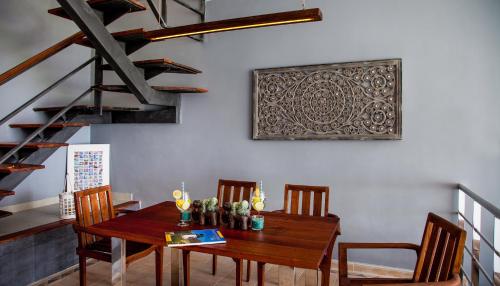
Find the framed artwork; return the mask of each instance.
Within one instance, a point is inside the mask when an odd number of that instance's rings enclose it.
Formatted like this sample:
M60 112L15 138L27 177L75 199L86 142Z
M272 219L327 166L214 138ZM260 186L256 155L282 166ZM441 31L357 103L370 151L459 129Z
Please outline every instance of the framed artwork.
M73 191L77 191L110 184L110 171L109 156L110 144L78 144L76 145L69 145L67 151L67 172L68 176L67 183L67 190Z
M307 139L347 139L356 140L379 139L401 139L402 127L401 102L401 59L382 60L276 68L254 70L253 105L253 139L284 140Z

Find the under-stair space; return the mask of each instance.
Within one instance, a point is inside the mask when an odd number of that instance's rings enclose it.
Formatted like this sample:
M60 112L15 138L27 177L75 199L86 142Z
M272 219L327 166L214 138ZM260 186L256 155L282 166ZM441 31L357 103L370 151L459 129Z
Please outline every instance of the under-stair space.
M84 31L73 35L0 76L0 83L4 83L74 43L95 49L95 56L91 58L5 117L0 120L0 125L9 122L11 128L21 130L26 137L20 142L0 142L0 200L6 197L15 195L14 188L33 172L45 168L43 164L57 149L68 146L66 141L82 128L94 124L131 123L180 123L180 106L182 94L206 93L207 89L196 87L174 86L150 86L147 81L161 74L176 74L195 75L202 72L197 69L174 61L168 58L148 59L132 62L127 56L151 42L145 36L145 29L139 29L110 34L105 27L125 14L146 11L146 6L138 0L106 0L74 1L59 0L62 7L50 9L48 13L73 21ZM68 105L44 107L35 105L37 100L51 91L61 83L92 63L95 75L94 85ZM136 107L104 106L101 99L107 92L120 93L130 93L136 96L142 106ZM33 112L43 112L49 119L46 123L16 122L15 116L34 104ZM105 83L105 72L115 72L125 84L111 85ZM79 105L80 99L90 95L94 97L94 105ZM9 216L11 212L1 211L0 217Z

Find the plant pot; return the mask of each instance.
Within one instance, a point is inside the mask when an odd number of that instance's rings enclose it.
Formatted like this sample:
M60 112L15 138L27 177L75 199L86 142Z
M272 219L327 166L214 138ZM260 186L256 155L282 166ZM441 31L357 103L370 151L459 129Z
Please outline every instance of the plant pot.
M248 230L248 225L249 217L247 216L240 216L240 229L243 230Z
M234 215L230 214L229 217L229 228L231 229L235 229L236 225L236 219Z
M205 215L204 213L200 213L199 218L199 224L203 226L204 224L205 226L205 219L206 221Z
M218 212L214 211L215 212L210 212L209 215L210 224L213 226L217 226L218 224Z

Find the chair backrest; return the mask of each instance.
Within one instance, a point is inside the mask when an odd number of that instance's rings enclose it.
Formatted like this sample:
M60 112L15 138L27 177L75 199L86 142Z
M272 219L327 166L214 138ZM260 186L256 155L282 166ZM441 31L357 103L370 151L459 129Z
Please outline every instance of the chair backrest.
M460 270L466 237L466 231L445 219L433 213L429 213L427 220L413 277L414 282L438 282L445 281L452 278L454 274L458 274Z
M100 222L106 221L114 217L114 213L111 190L111 186L103 186L95 188L79 191L74 193L76 216L76 225L83 227L87 227ZM102 238L100 238L92 235L79 232L78 237L80 247L83 247L94 242Z
M298 185L286 184L284 192L284 206L283 208L286 213L317 216L328 216L329 196L329 186L314 186ZM300 209L299 206L300 201L301 203Z
M219 179L218 186L217 196L219 203L219 208L226 202L238 202L244 200L250 201L251 196L253 192L256 188L257 183L255 182L242 181L228 180Z

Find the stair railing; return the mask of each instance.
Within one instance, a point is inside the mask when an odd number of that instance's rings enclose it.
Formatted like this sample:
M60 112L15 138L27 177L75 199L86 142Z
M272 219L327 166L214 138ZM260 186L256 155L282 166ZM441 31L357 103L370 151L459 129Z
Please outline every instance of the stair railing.
M85 35L81 32L78 32L67 38L61 41L41 52L33 56L16 66L1 74L0 75L0 86L11 80L16 77L40 63L66 48L68 47L77 41L83 39Z
M479 256L480 246L480 241L482 240L488 248L492 250L494 258L493 260L500 258L500 251L495 247L495 243L490 241L481 231L481 210L485 209L494 216L495 222L493 229L495 240L499 240L500 230L495 228L499 225L500 213L500 209L473 192L469 188L459 183L457 187L458 191L457 215L459 225L465 228L465 224L471 227L473 231L472 244L471 248L465 246L465 252L470 256L471 266L470 276L465 270L462 265L461 271L463 276L468 283L468 285L480 285L480 273L483 275L489 285L495 286L495 275L498 275L493 265L493 273L488 274L486 268L481 264ZM465 216L465 202L466 196L473 200L473 217L472 222Z
M15 147L13 148L3 156L0 159L0 164L5 163L10 157L14 155L27 144L52 124L55 122L74 106L84 97L88 94L92 92L93 87L91 87L85 91L69 104L61 110L55 115L50 118L49 121L29 135L20 143Z
M43 132L47 128L63 116L68 111L73 107L84 97L94 89L91 87L66 106L55 115L49 119L49 121L29 135L20 143L3 155L0 159L0 165L6 162L27 144L32 140ZM96 55L91 58L56 81L48 87L20 106L0 120L0 127L16 115L38 100L81 70L98 59L100 57ZM11 76L7 81L16 76ZM24 68L28 69L26 64Z
M1 126L13 117L35 102L49 92L58 86L63 82L96 60L99 56L94 56L84 63L68 73L64 76L39 93L35 96L20 106L0 120L0 126Z

